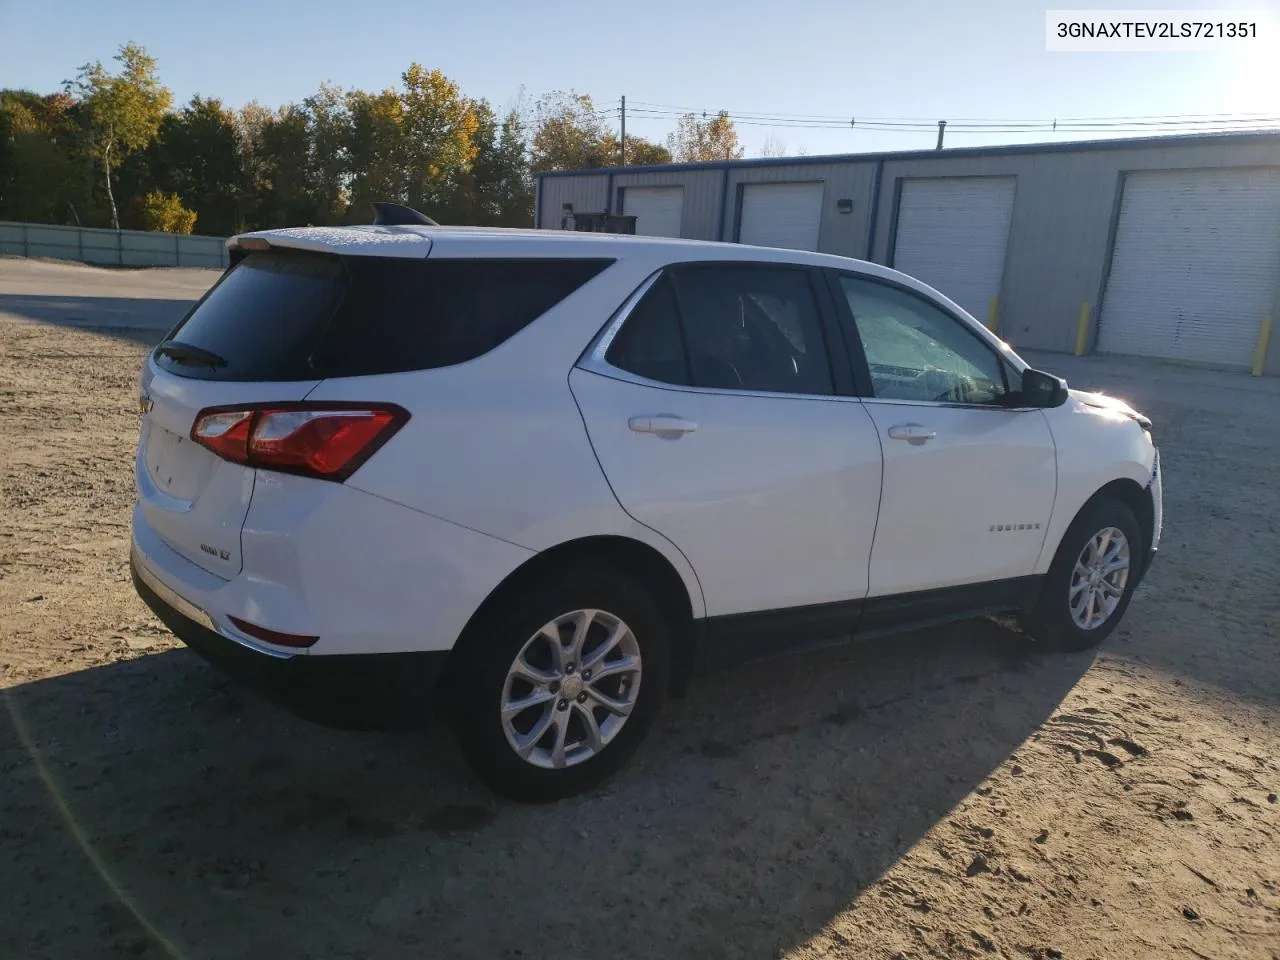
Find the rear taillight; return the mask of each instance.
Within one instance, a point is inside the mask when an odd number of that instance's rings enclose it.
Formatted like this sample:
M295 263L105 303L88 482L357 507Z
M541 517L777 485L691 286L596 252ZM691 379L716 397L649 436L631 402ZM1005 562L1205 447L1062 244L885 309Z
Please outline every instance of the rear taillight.
M341 482L350 476L410 418L407 412L398 406L377 404L296 403L207 409L198 414L191 431L191 439L224 459L249 466Z

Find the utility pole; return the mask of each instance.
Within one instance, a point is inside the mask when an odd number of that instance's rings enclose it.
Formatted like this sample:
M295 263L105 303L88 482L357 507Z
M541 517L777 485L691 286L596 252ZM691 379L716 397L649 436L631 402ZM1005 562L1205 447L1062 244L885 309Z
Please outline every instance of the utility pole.
M938 133L936 149L940 151L943 147L944 134L947 121L941 119L938 123Z
M626 99L624 94L621 98L621 110L620 114L621 118L620 153L620 166L626 166Z

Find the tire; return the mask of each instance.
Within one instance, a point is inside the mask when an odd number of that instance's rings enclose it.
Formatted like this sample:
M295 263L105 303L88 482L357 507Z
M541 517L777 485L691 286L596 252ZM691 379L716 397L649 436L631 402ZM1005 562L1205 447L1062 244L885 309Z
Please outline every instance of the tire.
M1068 651L1086 650L1101 645L1124 615L1145 563L1144 540L1132 510L1117 498L1105 497L1087 505L1073 522L1064 536L1044 581L1035 606L1020 618L1024 631L1037 643L1048 649ZM1103 558L1119 546L1114 530L1122 534L1127 550L1128 565L1122 578L1114 573L1105 577L1105 583L1087 580L1077 572L1077 560L1086 571L1096 553L1094 543L1101 543L1107 531L1114 531L1103 549ZM1087 606L1089 593L1094 593L1096 605L1090 618ZM1108 612L1107 607L1113 598L1117 602Z
M468 628L459 646L452 693L454 729L470 767L496 794L521 802L548 802L580 793L600 784L624 765L656 720L670 677L670 629L660 609L643 585L609 569L573 569L529 582L511 599ZM506 718L503 707L524 700L531 705ZM556 665L551 633L559 635L564 658ZM574 648L580 624L588 625L575 659ZM591 666L609 675L588 679ZM597 739L592 743L588 717L593 718ZM513 675L518 655L525 672ZM617 643L601 655L608 637ZM536 683L530 678L535 671L542 676Z

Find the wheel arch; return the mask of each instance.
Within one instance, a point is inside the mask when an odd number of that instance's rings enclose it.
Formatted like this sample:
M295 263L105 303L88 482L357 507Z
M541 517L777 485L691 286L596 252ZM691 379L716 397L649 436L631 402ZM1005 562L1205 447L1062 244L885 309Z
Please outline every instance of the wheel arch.
M1154 537L1155 521L1155 512L1151 489L1128 477L1122 477L1111 480L1099 488L1076 510L1053 546L1052 552L1046 551L1048 565L1056 555L1063 539L1079 517L1101 500L1109 498L1119 500L1132 510L1142 535L1142 565L1139 569L1139 576L1144 575Z
M568 569L607 566L644 584L661 609L671 628L672 688L678 694L685 689L695 664L696 640L695 619L702 614L702 597L695 580L692 590L676 564L655 546L633 537L611 534L588 536L564 542L539 552L515 569L494 588L472 615L458 640L461 645L478 625L530 584Z

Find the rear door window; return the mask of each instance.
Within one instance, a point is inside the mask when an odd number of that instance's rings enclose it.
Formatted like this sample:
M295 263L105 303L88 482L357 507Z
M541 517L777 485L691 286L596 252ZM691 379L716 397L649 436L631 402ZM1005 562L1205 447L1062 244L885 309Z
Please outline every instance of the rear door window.
M283 381L359 376L427 369L465 362L495 348L605 269L611 260L530 259L416 260L331 255L279 250L251 253L217 284L170 336L175 342L220 357L221 364L157 353L156 363L173 374L206 379Z

